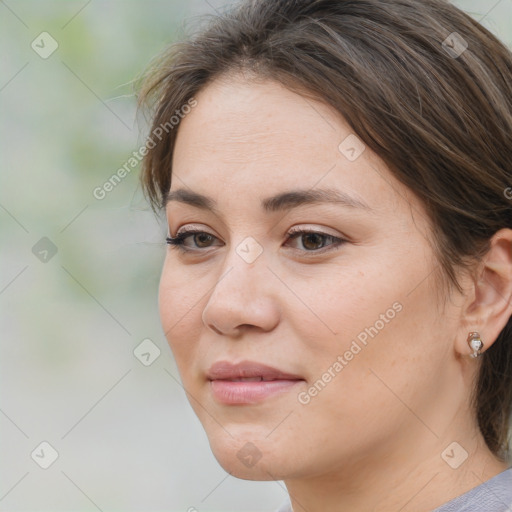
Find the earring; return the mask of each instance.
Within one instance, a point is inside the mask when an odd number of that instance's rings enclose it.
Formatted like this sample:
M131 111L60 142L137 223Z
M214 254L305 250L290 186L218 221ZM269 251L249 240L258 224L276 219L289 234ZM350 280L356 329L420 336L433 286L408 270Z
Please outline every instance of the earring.
M468 335L467 341L473 352L470 356L470 357L475 358L480 356L481 354L481 350L484 346L484 344L478 332L470 332Z

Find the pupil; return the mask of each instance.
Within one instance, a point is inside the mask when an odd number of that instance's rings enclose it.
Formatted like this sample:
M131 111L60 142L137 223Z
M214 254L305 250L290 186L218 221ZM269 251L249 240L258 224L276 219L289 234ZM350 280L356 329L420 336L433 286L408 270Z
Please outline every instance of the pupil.
M306 249L313 249L318 248L318 245L322 246L322 235L320 235L315 233L311 233L303 236L303 244Z
M211 238L211 235L209 235L205 233L201 233L201 234L196 235L196 244L200 246L205 245L207 245Z

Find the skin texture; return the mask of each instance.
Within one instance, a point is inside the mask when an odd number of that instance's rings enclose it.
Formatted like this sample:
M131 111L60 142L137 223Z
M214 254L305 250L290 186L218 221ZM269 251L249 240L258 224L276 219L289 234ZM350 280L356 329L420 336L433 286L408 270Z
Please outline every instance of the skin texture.
M497 232L487 259L475 268L475 273L461 275L464 294L449 290L439 277L439 266L429 242L431 227L423 206L368 148L352 162L337 148L353 131L330 107L290 91L276 83L238 75L219 78L197 94L198 105L180 124L173 160L172 191L183 188L209 196L217 202L217 213L177 201L170 201L166 209L171 237L185 227L199 228L214 236L206 246L195 245L193 236L187 239L188 253L169 245L161 278L159 301L162 323L192 406L206 430L214 455L225 470L239 478L254 480L285 480L295 512L329 510L427 512L507 469L487 450L470 406L470 393L480 360L468 358L467 332L479 331L488 350L511 314L511 230ZM256 404L224 405L214 401L205 372L218 360L257 361L303 377L304 381L293 389ZM369 209L327 203L304 205L286 211L264 212L260 201L282 191L331 187L367 203ZM378 331L337 373L332 365L349 350L357 336L383 316L388 320ZM338 246L329 239L290 238L287 233L294 225L347 240ZM237 253L237 246L250 235L264 251L250 264ZM329 368L332 378L306 405L298 400ZM248 468L236 454L249 442L260 459ZM440 455L455 441L450 463L464 462L455 470ZM395 316L385 314L395 305Z

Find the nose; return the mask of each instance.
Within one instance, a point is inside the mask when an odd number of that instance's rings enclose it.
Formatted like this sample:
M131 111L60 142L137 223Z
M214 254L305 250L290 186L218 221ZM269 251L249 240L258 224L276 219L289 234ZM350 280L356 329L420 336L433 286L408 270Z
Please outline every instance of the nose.
M223 267L222 275L218 279L202 313L202 319L205 326L217 334L233 337L239 337L246 331L252 329L268 332L275 328L279 322L281 313L278 302L276 283L266 265L263 257L260 256L256 262L247 263L236 254L233 254Z

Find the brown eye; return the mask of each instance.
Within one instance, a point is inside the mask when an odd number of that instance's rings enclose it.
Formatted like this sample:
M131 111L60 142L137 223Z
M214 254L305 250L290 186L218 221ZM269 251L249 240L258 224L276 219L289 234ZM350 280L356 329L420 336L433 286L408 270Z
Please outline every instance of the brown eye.
M175 237L167 237L166 240L167 244L173 246L182 251L189 251L198 250L215 246L222 245L222 243L219 244L218 238L211 234L206 232L193 229L179 231Z
M319 254L324 251L337 248L347 240L325 233L306 230L297 230L288 233L289 237L287 241L287 244L305 253L312 253Z
M322 248L325 244L325 236L318 233L309 233L302 235L302 244L305 249L312 250L318 249Z
M214 238L213 236L207 233L198 233L194 235L194 241L198 248L199 247L209 247Z

